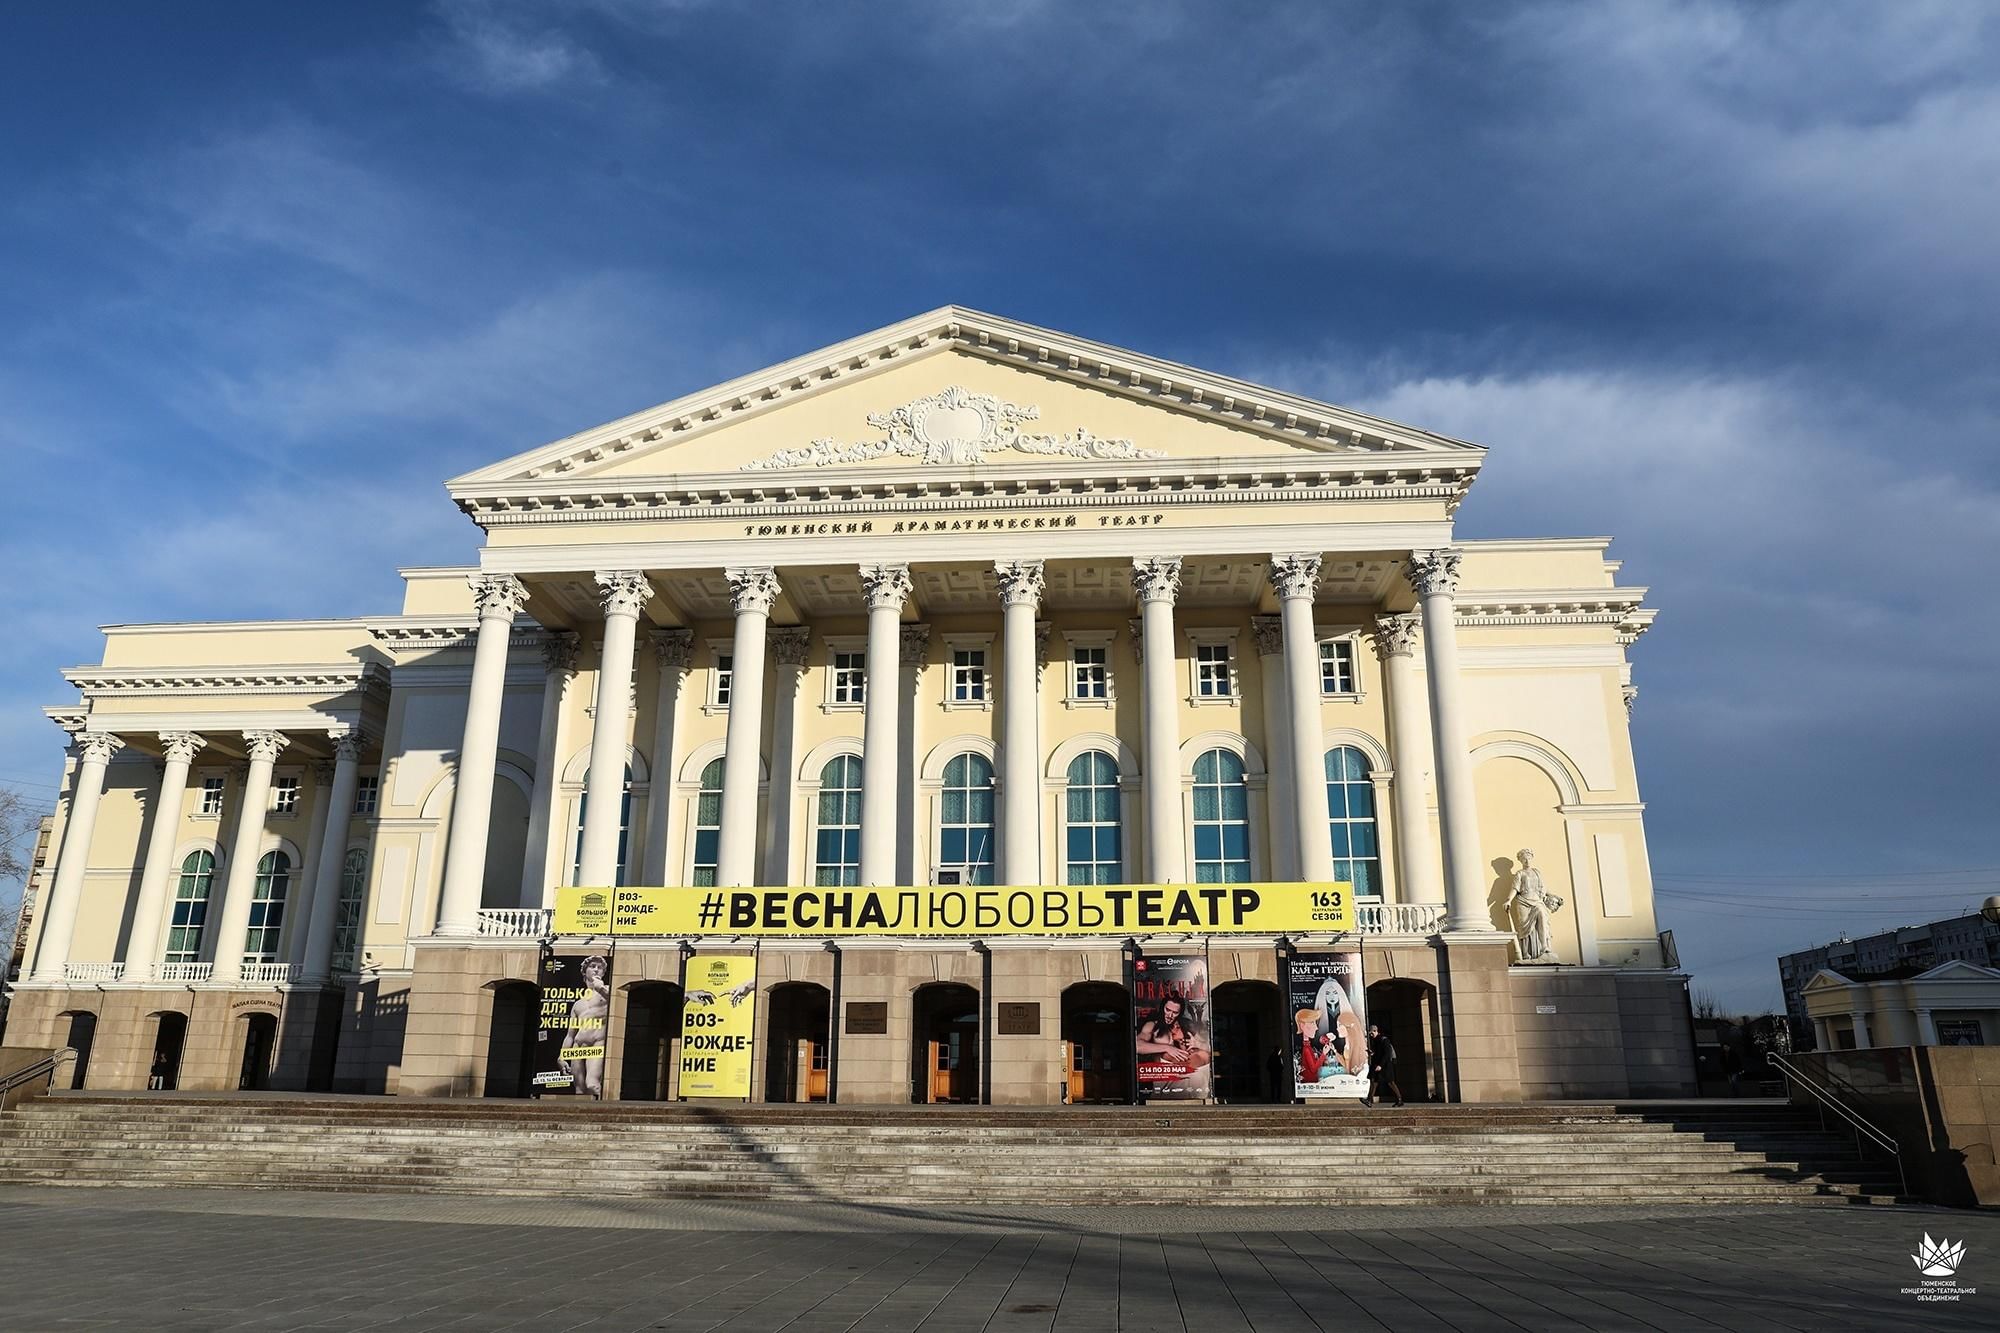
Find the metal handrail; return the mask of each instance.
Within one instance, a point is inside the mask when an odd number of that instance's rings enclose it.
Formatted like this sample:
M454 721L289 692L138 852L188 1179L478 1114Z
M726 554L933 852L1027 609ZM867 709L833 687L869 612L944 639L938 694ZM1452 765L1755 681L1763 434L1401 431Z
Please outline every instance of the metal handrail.
M0 1078L0 1100L8 1092L32 1082L38 1078L45 1078L52 1088L57 1070L65 1063L73 1063L77 1057L77 1053L73 1048L65 1047L33 1063Z
M1869 1142L1890 1156L1897 1169L1902 1195L1909 1194L1900 1141L1859 1115L1831 1093L1817 1084L1788 1058L1777 1052L1767 1052L1767 1061L1776 1066L1787 1083L1803 1088L1817 1100L1823 1111L1830 1107L1856 1134L1858 1146Z

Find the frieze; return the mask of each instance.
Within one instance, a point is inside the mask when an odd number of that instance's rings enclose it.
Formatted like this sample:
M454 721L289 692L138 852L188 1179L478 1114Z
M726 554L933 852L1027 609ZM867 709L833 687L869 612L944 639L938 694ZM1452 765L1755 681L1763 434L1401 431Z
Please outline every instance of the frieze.
M887 411L868 414L868 423L884 432L882 439L844 443L825 438L742 465L742 472L824 467L833 464L865 462L894 457L911 458L924 465L964 466L988 461L988 454L1011 452L1097 461L1129 461L1166 458L1164 452L1140 447L1128 439L1103 439L1082 428L1065 435L1023 434L1021 424L1039 419L1039 408L1013 403L955 385Z

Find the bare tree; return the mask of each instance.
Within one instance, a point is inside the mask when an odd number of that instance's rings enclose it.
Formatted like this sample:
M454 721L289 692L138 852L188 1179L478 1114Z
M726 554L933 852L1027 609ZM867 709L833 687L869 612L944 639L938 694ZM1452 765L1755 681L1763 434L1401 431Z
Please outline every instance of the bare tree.
M1692 1000L1694 1015L1701 1019L1715 1019L1721 1016L1720 1006L1713 992L1703 989L1693 991Z
M18 924L22 885L29 870L42 814L29 806L17 791L0 786L0 974L5 972Z

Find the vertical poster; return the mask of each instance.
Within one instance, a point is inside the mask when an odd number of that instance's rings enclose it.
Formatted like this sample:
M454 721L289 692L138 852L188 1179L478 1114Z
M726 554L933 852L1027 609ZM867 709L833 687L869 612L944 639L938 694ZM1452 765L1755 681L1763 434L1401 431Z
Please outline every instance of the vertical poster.
M1203 955L1141 956L1133 962L1135 1054L1139 1094L1147 1100L1199 1100L1209 1096L1212 1047L1207 960Z
M750 1095L757 959L746 955L696 955L689 960L685 980L679 1090L683 1098L729 1098L747 1100Z
M611 966L607 957L601 955L563 954L547 951L542 954L538 974L540 997L534 1045L532 1086L535 1095L556 1094L581 1095L602 1099L610 1005Z
M1295 1094L1305 1100L1366 1097L1369 1089L1364 985L1361 954L1357 951L1296 953L1290 960L1287 977L1287 998L1294 1029L1291 1035Z

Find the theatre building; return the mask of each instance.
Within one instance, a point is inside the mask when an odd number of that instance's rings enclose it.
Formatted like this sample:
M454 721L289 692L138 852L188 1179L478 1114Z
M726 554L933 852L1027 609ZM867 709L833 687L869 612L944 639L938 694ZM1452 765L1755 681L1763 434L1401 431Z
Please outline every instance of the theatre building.
M538 962L560 886L884 886L883 900L915 904L927 886L1351 885L1353 930L1206 934L1181 919L1092 934L927 933L918 914L776 934L638 935L558 944L609 958L606 1098L674 1099L691 956L753 959L754 1101L1054 1103L1132 1098L1133 975L1161 958L1202 956L1215 1100L1291 1100L1289 959L1334 948L1360 951L1368 1017L1389 1029L1407 1095L1466 1101L1676 1093L1693 1087L1683 976L1661 950L1631 738L1629 649L1654 616L1599 538L1461 541L1453 517L1487 458L1478 445L1066 335L951 306L564 439L448 482L448 494L484 536L474 568L406 568L401 610L370 618L107 626L102 662L63 671L77 696L46 711L72 742L6 1041L79 1048L88 1088L297 1088L428 1096L512 1096L528 1090Z

